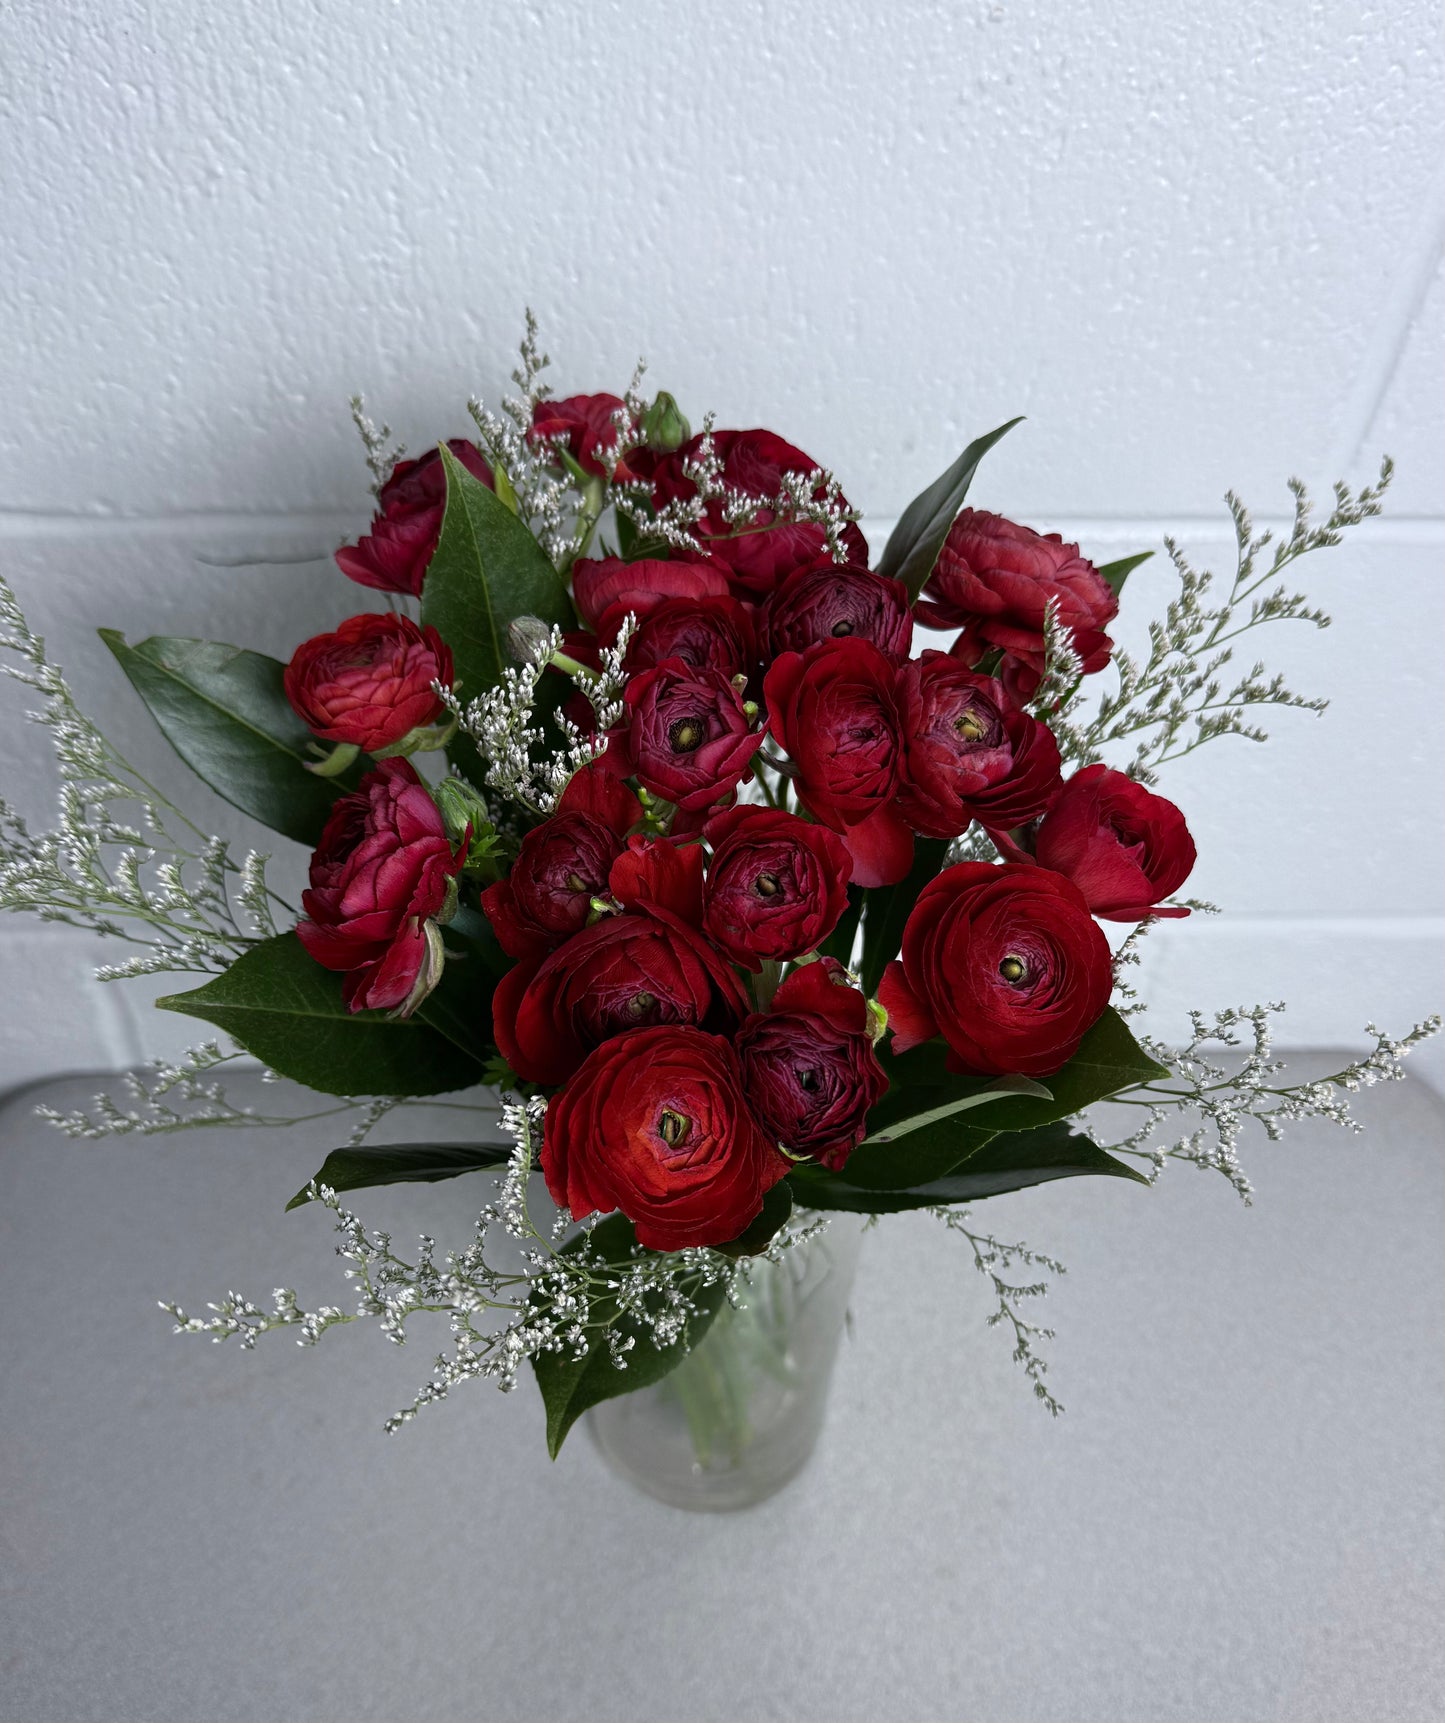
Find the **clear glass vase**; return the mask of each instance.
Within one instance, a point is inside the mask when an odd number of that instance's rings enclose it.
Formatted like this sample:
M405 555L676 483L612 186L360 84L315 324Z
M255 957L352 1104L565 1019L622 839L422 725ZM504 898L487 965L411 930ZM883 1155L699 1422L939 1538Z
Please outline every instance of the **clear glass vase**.
M593 1439L612 1469L647 1493L674 1506L700 1511L726 1511L748 1507L776 1493L802 1469L817 1443L861 1244L861 1224L855 1216L839 1216L817 1235L783 1252L779 1262L754 1259L739 1287L740 1308L724 1305L700 1343L660 1383L596 1405L585 1414Z

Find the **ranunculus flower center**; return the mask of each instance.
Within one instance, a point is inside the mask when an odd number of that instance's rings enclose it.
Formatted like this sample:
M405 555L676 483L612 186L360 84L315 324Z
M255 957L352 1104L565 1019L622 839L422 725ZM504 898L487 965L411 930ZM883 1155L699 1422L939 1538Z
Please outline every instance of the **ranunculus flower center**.
M706 734L706 723L699 717L691 716L674 721L668 732L669 744L673 752L679 754L695 751L704 741Z
M999 963L999 972L1003 979L1011 984L1021 983L1027 976L1027 965L1023 959L1015 955L1008 955Z
M690 1127L690 1120L680 1113L665 1108L660 1114L657 1127L658 1133L669 1147L674 1147L683 1141Z

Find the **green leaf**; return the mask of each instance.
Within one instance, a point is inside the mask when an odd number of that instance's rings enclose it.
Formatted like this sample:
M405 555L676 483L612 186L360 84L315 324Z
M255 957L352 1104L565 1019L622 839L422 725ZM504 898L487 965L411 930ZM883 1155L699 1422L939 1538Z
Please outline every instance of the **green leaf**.
M915 840L914 862L905 880L891 886L874 888L866 893L861 978L865 995L875 996L887 963L898 956L904 927L924 886L940 872L948 847L948 840L919 837Z
M933 1126L964 1111L988 1104L999 1094L1026 1094L1048 1100L1052 1098L1050 1090L1022 1075L1007 1075L991 1080L983 1088L946 1100L941 1100L927 1110L905 1116L879 1130L873 1130L858 1147L901 1142L919 1131Z
M833 933L819 947L820 955L832 957L847 967L850 963L858 925L862 915L864 894L861 888L852 885L848 889L848 902Z
M1097 571L1110 587L1116 598L1121 594L1125 581L1131 572L1154 555L1153 551L1149 550L1102 565L1096 565Z
M154 636L132 647L117 630L101 629L99 633L177 753L212 789L237 808L296 841L313 847L338 795L354 787L369 762L360 761L333 779L320 778L305 768L314 738L288 703L283 690L284 665L265 655L214 641Z
M315 963L292 932L251 947L226 971L194 991L158 999L158 1007L210 1021L279 1074L326 1094L423 1096L468 1087L482 1080L485 1027L466 1017L449 989L441 1001L435 993L410 1020L398 1020L379 1012L349 1013L342 1000L342 977Z
M964 501L981 458L1022 418L1017 417L970 444L953 464L907 506L894 529L878 565L879 574L905 581L911 597L916 597L932 571L939 552Z
M333 1149L315 1176L315 1181L341 1192L399 1182L435 1182L478 1170L495 1169L507 1165L512 1153L511 1145L461 1144L433 1144L425 1145L384 1145ZM306 1205L310 1200L308 1183L286 1205L287 1211Z
M1052 1093L1047 1100L1029 1096L1011 1097L980 1106L971 1119L995 1132L1027 1130L1078 1114L1086 1107L1137 1084L1168 1076L1167 1069L1150 1058L1141 1048L1122 1017L1110 1006L1084 1037L1076 1054L1061 1070L1042 1079Z
M504 669L514 664L507 647L507 627L520 616L534 616L546 623L567 628L575 618L566 585L529 530L490 489L464 469L443 443L439 446L446 473L447 496L440 536L426 575L422 598L422 620L437 629L453 653L456 677L465 698L472 699L500 681Z
M676 1341L663 1349L656 1346L651 1330L627 1315L618 1316L615 1296L604 1293L594 1295L591 1305L592 1330L588 1352L578 1360L568 1352L534 1354L532 1365L544 1405L549 1453L555 1459L570 1428L584 1411L602 1401L655 1384L674 1368L703 1336L724 1300L725 1286L720 1282L697 1290L691 1295L700 1310ZM636 1243L632 1225L617 1214L599 1224L590 1235L579 1235L563 1247L563 1254L576 1254L589 1236L595 1250L609 1262L624 1268L631 1260ZM595 1330L613 1323L620 1335L634 1339L625 1370L615 1367L606 1340Z
M763 1205L757 1217L730 1243L718 1247L724 1254L735 1258L756 1255L766 1250L773 1239L789 1218L793 1207L792 1194L785 1181L774 1185L764 1197Z
M644 534L630 517L618 508L614 514L614 523L621 559L628 563L653 558L666 558L673 552L666 538Z
M829 1173L818 1167L798 1167L787 1177L799 1206L863 1213L892 1213L928 1206L970 1202L1062 1178L1084 1176L1120 1177L1147 1185L1149 1181L1137 1171L1058 1122L1036 1131L1003 1134L989 1139L961 1164L941 1177L906 1188L890 1190L867 1189L853 1181L853 1157L841 1173Z

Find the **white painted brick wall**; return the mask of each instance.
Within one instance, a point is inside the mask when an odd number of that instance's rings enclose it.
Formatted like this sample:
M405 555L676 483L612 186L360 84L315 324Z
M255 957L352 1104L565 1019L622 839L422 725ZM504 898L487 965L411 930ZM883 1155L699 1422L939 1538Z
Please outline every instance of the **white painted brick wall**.
M657 382L731 423L769 423L836 468L875 531L975 433L1021 410L1030 418L991 458L977 499L1106 552L1146 546L1171 529L1204 553L1221 550L1219 497L1233 484L1265 515L1282 506L1286 475L1362 477L1385 448L1402 467L1390 518L1308 572L1338 626L1274 641L1273 658L1336 702L1323 721L1284 715L1268 751L1220 744L1171 782L1201 841L1196 889L1226 905L1228 919L1156 932L1147 976L1163 1010L1285 993L1294 1044L1355 1041L1364 1012L1398 1024L1441 1000L1442 551L1445 547L1445 60L1435 3L1286 0L1268 7L1137 0L1063 8L1042 3L581 4L127 0L19 1L0 11L0 559L61 656L120 735L165 771L165 751L93 638L94 625L234 637L279 654L356 604L321 561L226 569L233 560L323 553L365 516L364 478L343 403L358 385L416 447L463 428L467 392L497 392L525 302L538 308L565 387L618 386L642 350ZM0 1084L176 1045L186 1028L86 981L85 941L13 920L0 927ZM41 815L52 791L47 764L0 694L0 788Z

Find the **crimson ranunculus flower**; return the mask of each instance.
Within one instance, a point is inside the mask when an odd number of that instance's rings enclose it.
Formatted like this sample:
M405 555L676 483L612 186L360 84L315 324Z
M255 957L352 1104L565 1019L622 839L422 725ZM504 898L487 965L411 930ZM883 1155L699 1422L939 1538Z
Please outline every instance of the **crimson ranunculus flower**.
M1063 1066L1107 1006L1112 987L1111 951L1078 889L1062 876L1042 868L1013 864L963 863L945 870L923 888L904 929L901 961L890 962L877 996L889 1015L894 1051L902 1052L941 1033L950 1046L950 1068L979 1074L1045 1076Z
M629 678L623 695L626 711L623 723L612 732L606 763L622 777L635 775L648 790L690 812L712 806L731 794L747 772L763 738L734 683L721 671L691 668L676 658Z
M866 1116L890 1085L878 1061L868 1029L868 1010L863 994L849 984L840 964L826 958L794 971L776 992L770 1012L749 1017L736 1039L748 1102L769 1133L793 1154L811 1156L836 1171L867 1133Z
M862 567L836 564L825 558L812 567L797 570L784 581L767 601L761 627L768 660L786 651L801 652L825 640L852 637L870 641L892 657L907 658L912 642L912 615L906 586Z
M447 902L449 881L462 870L466 857L466 842L453 852L439 808L413 767L404 759L384 760L362 778L357 790L337 800L310 864L310 888L301 895L307 918L298 923L297 935L311 956L328 969L345 972L344 997L350 1011L383 1007L407 1016L440 977L443 955L434 919Z
M757 971L764 960L787 961L814 950L833 931L846 906L852 859L842 838L827 827L810 823L787 811L742 804L713 817L703 833L713 850L705 885L704 931L735 962Z
M529 441L534 443L555 438L565 438L568 451L586 473L601 477L606 470L598 454L612 450L618 433L612 416L625 405L621 398L607 392L539 402L534 409Z
M377 496L377 510L368 533L355 545L337 550L334 558L344 574L361 585L418 597L439 535L445 510L446 480L439 450L434 448L416 460L401 460ZM472 475L490 488L493 482L490 467L481 452L467 439L450 439L446 448Z
M609 625L612 639L624 615L634 613L640 620L671 598L696 599L729 595L730 586L726 570L718 563L702 556L675 560L640 559L629 563L617 557L578 560L572 567L573 593L579 615L589 628L598 631Z
M739 675L751 677L758 662L755 627L746 607L730 596L667 599L647 613L629 642L624 665L629 673L656 667L672 657L694 668L718 670L729 678ZM625 613L613 606L601 637L604 644L612 644Z
M725 520L723 499L710 501L697 530L701 547L730 569L739 591L748 597L763 598L794 570L814 563L829 550L823 528L809 521L774 525L777 516L771 505L778 499L784 473L808 475L819 469L819 463L769 430L711 432L713 448L721 464L723 481L730 491L760 499L760 507L741 529ZM696 496L696 484L686 475L685 466L699 459L703 438L701 434L655 464L652 477L654 500L658 507ZM848 522L841 537L850 561L867 565L867 543L855 522Z
M628 908L662 908L694 929L702 927L704 854L700 843L675 844L669 836L633 834L613 864L609 876L609 889L617 902Z
M504 950L515 959L537 958L561 943L586 925L593 897L606 893L612 864L623 850L626 831L642 818L638 799L617 776L595 764L582 768L567 784L552 815L525 835L509 874L481 893L481 906Z
M976 819L991 827L1015 827L1040 815L1057 792L1060 784L1060 753L1050 729L1017 707L997 680L968 671L958 660L938 651L927 651L903 667L898 681L905 752L899 808L915 830L936 838L958 836Z
M1039 864L1069 878L1081 892L1093 915L1113 921L1135 921L1147 916L1176 918L1189 914L1187 907L1163 907L1159 901L1177 891L1192 871L1196 858L1195 846L1180 808L1119 772L1098 763L1080 770L1065 783L1034 835L1034 853Z
M768 1141L744 1103L738 1057L725 1039L690 1028L658 1027L619 1037L597 1048L550 1104L545 1117L541 1164L550 1195L576 1218L619 1209L632 1223L640 1244L663 1252L726 1243L738 1236L760 1212L766 1192L786 1174L788 1163Z
M494 1039L509 1066L526 1081L549 1086L566 1081L592 1048L629 1030L663 1024L685 1024L730 1033L749 1008L738 976L724 958L680 918L662 906L646 905L626 914L609 916L580 932L540 962L521 962L501 979L493 998Z
M842 638L779 657L767 671L764 686L771 730L797 771L794 782L799 798L816 819L843 835L853 859L852 881L867 887L896 883L906 875L912 862L913 835L894 804L901 782L903 744L896 694L897 668L873 643L860 639Z
M414 728L434 722L445 708L431 688L434 681L449 686L454 671L451 653L434 628L421 627L400 613L359 615L344 621L334 633L314 637L298 647L284 673L284 691L294 710L318 737L373 752L397 742Z
M1118 612L1118 599L1091 562L1081 556L1077 544L1064 544L1059 534L1042 535L997 515L966 508L957 516L915 608L919 621L940 627L960 627L964 630L952 650L968 667L998 647L1017 663L1015 674L1022 692L1032 694L1044 669L1044 618L1049 601L1056 602L1060 619L1070 630L1086 674L1102 670L1108 662L1113 643L1104 630Z

